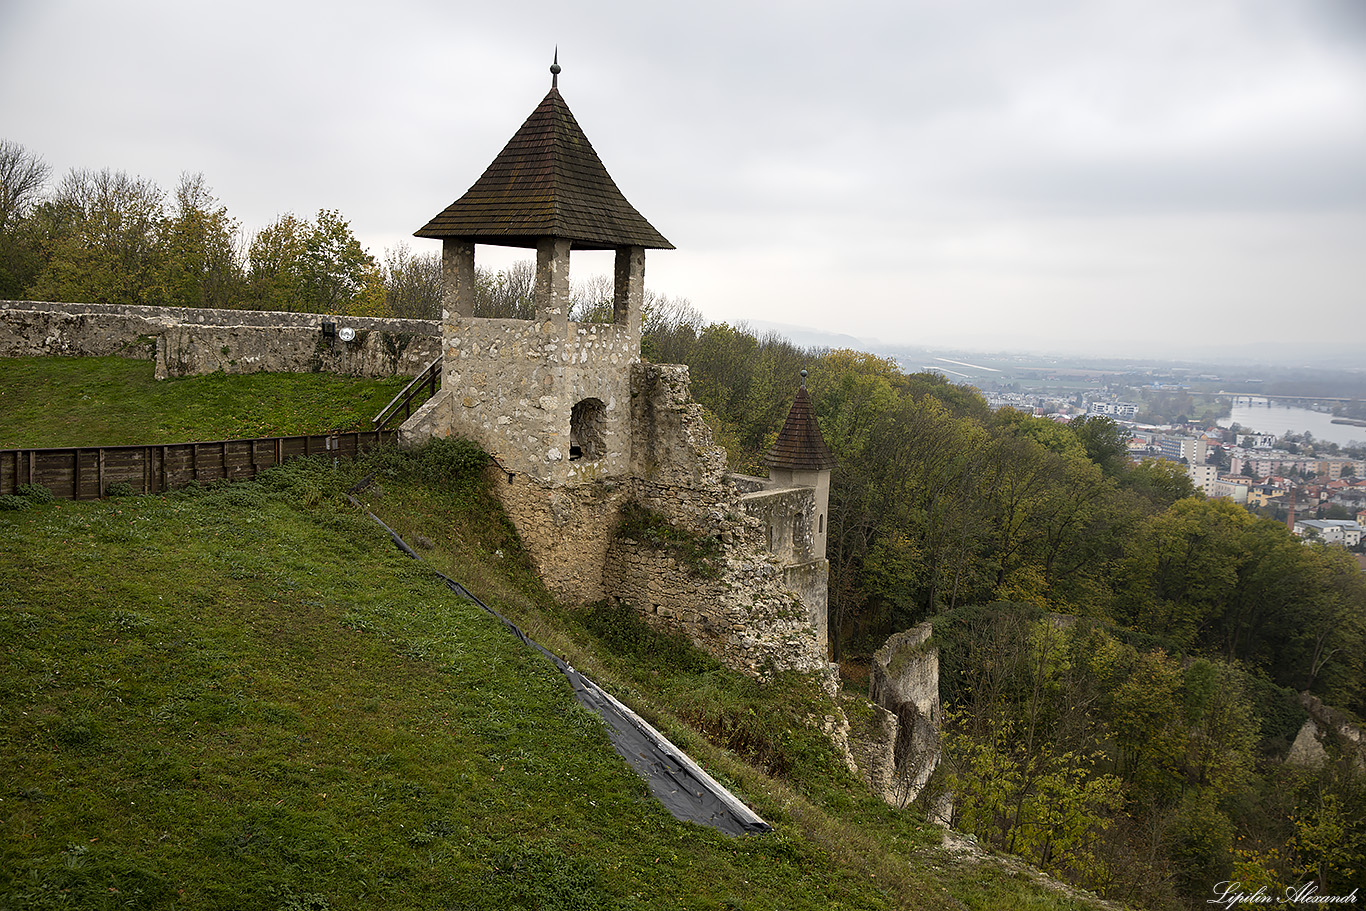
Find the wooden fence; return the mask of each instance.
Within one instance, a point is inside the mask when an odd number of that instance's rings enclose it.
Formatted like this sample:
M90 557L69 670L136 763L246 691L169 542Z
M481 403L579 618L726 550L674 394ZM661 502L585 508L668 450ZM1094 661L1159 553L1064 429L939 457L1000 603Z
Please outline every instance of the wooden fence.
M39 484L64 499L99 499L113 483L127 483L134 493L158 493L199 481L252 479L262 470L294 458L316 455L351 458L362 451L395 439L394 431L369 431L161 445L0 450L0 494L13 494L21 484Z

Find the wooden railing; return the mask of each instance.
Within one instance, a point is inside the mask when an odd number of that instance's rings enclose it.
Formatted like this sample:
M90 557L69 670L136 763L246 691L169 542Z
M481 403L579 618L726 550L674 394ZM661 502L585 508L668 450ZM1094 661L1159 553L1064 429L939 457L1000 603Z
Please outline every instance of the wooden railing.
M401 409L404 422L411 416L415 398L425 392L426 396L416 404L420 405L435 394L440 384L442 369L442 358L439 356L430 363L373 418L373 426L376 431L384 431Z
M106 494L111 484L125 483L135 493L158 493L199 481L252 479L262 470L297 457L320 455L348 458L394 439L393 431L360 431L323 434L160 445L0 450L0 494L13 494L23 484L38 484L64 499L98 499Z

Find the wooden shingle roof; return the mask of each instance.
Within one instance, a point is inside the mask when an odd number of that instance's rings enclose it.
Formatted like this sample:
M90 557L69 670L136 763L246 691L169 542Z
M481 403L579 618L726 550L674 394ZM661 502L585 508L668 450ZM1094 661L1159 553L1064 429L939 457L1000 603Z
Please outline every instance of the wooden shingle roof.
M414 234L418 237L455 239L508 246L534 247L538 238L550 236L572 240L576 248L609 249L621 246L674 249L622 195L557 90L554 86L476 183L461 197Z
M791 409L773 447L764 457L768 467L796 471L816 471L832 469L837 464L820 431L804 381L797 392Z

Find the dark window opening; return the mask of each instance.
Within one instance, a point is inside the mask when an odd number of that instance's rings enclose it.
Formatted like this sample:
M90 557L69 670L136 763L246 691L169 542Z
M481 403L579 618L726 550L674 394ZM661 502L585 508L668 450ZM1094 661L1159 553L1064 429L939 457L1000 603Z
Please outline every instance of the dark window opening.
M570 460L580 460L593 461L601 458L606 454L605 437L605 405L600 399L588 398L580 401L573 406L571 413L569 456Z

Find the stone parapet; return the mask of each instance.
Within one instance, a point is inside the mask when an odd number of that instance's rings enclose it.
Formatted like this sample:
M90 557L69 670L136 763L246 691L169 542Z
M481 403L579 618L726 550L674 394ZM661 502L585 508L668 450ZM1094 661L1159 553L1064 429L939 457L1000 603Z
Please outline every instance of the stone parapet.
M414 375L440 353L439 324L433 321L260 311L17 301L0 301L0 356L116 356L154 360L157 379L210 373L291 372L327 372L357 376ZM349 343L323 332L323 322L355 330L355 339Z
M814 490L808 486L764 490L739 495L738 504L747 514L761 521L765 536L765 548L786 563L806 563L819 558L815 551L815 538L811 520L815 512Z

